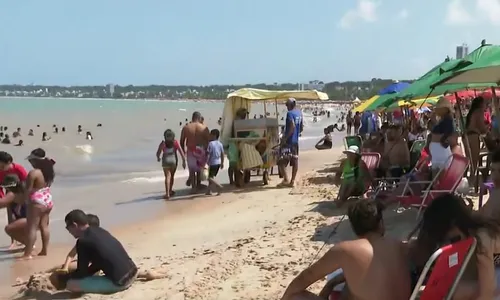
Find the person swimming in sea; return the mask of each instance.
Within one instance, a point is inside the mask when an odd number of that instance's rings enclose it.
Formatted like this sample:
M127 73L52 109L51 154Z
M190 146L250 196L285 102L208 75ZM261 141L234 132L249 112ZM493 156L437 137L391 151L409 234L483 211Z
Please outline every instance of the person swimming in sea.
M102 127L102 125L103 124L99 123L98 122L97 127Z
M23 140L19 140L17 144L13 146L23 146L24 144Z
M54 133L57 134L58 134L59 130L58 127L54 127Z
M48 134L45 132L43 132L42 135L42 141L50 141L51 139L50 135L49 137Z
M10 138L8 134L5 134L5 135L1 142L3 144L11 144Z
M34 136L34 132L33 129L30 129L28 135L29 136Z
M93 140L93 137L90 131L87 131L86 134L86 140Z
M64 132L66 131L65 127L62 127L61 131Z
M13 138L16 138L21 136L21 128L17 128L17 130L12 134Z
M82 131L82 126L80 125L78 125L77 132L78 134L82 134L83 130Z

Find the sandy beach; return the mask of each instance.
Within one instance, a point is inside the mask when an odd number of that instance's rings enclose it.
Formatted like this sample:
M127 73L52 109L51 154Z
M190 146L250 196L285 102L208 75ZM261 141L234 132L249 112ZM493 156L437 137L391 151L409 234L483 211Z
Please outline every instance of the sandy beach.
M347 222L343 222L332 237L328 238L334 225L338 222L346 209L334 209L329 200L333 200L338 190L327 177L333 165L342 154L343 146L332 150L320 151L306 151L301 154L299 184L293 189L277 189L273 187L279 182L277 177L273 177L272 184L267 187L258 186L257 182L247 189L228 192L219 197L199 198L189 202L175 215L112 230L121 240L137 264L143 269L154 269L168 274L167 278L148 282L137 282L127 291L110 296L94 295L85 295L83 299L204 299L208 300L223 299L278 299L291 279L312 262L318 253L322 254L336 241L355 238ZM404 237L414 224L415 212L407 211L400 213L388 210L384 218L389 236ZM52 296L48 295L21 299L67 299L69 294L62 292ZM60 262L52 256L43 263L44 267L49 267L49 260L55 265ZM316 292L322 287L320 282L310 288Z

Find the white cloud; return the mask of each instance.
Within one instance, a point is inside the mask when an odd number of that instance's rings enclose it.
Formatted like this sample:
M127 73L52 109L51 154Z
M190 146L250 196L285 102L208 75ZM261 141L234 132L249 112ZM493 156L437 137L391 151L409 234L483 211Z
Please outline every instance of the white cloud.
M491 24L496 26L500 25L500 0L476 0L476 6L479 18L479 16L488 20Z
M400 10L396 16L397 19L403 20L408 18L409 14L409 13L407 9L403 9L401 10Z
M360 0L357 5L355 9L348 10L343 16L340 21L340 27L344 28L348 28L352 27L355 23L359 22L363 22L370 23L377 21L377 9L379 4L371 0Z
M446 24L455 26L456 25L463 25L471 23L473 21L473 17L471 15L463 5L462 1L460 0L452 0L448 5L446 14L445 21Z

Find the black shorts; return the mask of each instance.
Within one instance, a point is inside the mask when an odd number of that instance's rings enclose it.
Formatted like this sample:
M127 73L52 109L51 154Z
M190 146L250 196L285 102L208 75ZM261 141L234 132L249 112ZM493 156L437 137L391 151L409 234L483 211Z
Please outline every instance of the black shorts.
M215 178L217 175L221 165L211 165L213 166L209 166L208 173L208 177L211 178Z

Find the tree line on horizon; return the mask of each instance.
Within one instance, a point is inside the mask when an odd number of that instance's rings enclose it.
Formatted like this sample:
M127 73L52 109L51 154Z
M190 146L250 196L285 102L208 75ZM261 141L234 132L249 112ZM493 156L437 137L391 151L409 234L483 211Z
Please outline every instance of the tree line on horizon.
M298 89L299 84L295 83L267 84L263 83L259 84L233 85L212 85L206 86L184 85L177 85L173 86L165 85L158 85L138 86L134 85L94 86L56 86L34 85L0 85L0 96L56 97L108 98L125 99L200 99L225 99L230 92L243 88L251 88L271 90L294 90ZM326 92L331 100L344 100L348 101L356 98L365 99L377 94L379 90L384 88L393 82L393 79L386 79L374 78L368 81L348 81L342 82L334 81L325 84L323 92ZM412 82L409 80L399 80L401 81Z

